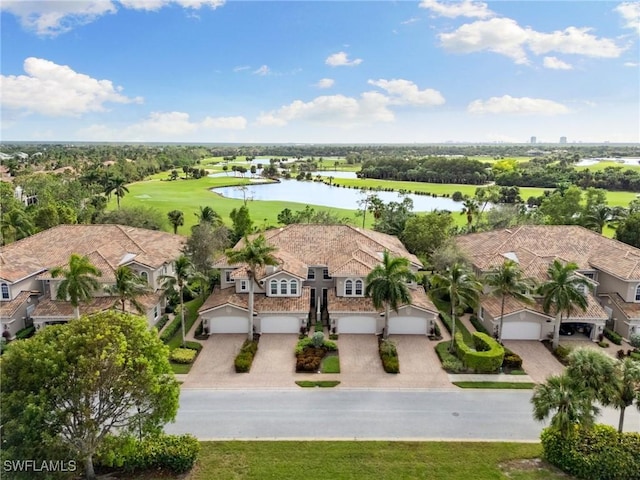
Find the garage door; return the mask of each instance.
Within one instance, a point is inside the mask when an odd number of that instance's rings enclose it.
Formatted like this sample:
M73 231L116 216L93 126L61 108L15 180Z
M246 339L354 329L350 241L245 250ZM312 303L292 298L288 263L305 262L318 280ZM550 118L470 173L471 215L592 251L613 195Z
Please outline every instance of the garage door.
M261 333L299 333L300 329L300 319L293 317L266 317L261 319Z
M377 333L376 319L372 317L343 317L338 319L338 333L349 334L373 334Z
M244 317L219 317L208 320L209 327L209 331L211 334L222 333L248 333L248 318Z
M539 340L541 335L541 325L537 322L504 322L503 327L502 340Z
M389 319L389 334L418 334L427 335L427 318L417 317L401 316L403 317L393 317Z

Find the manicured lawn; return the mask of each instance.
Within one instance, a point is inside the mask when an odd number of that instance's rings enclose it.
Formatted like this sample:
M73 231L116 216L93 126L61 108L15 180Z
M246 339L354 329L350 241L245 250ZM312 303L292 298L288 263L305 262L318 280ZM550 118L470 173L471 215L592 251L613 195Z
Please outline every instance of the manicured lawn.
M296 381L295 383L299 386L305 388L312 388L316 387L325 388L329 388L334 387L340 384L340 381Z
M624 164L613 161L601 161L596 164L587 166L575 166L575 170L581 171L588 169L592 172L601 171L609 167L622 168L623 171L628 169L635 170L640 170L640 164L634 165Z
M519 460L539 457L541 452L540 444L522 443L451 442L371 442L367 441L307 442L231 442L203 442L199 461L195 469L187 478L191 480L220 479L290 479L311 478L321 480L347 479L354 480L364 479L391 480L407 479L452 480L492 480L514 478L521 480L552 480L567 478L547 469L540 471L529 466L519 467ZM501 464L510 471L509 477L504 473ZM329 422L325 435L331 435Z
M185 303L185 308L187 312L185 320L185 334L187 334L195 322L198 316L198 310L205 301L200 297L197 298ZM171 339L167 343L171 351L172 350L181 346L182 342L182 328L179 328ZM188 374L193 364L184 364L169 362L175 374Z
M329 374L332 373L340 373L340 368L339 357L336 355L329 355L322 360L321 367L321 372Z
M466 381L461 381L459 382L451 382L455 385L461 388L493 389L533 389L536 385L535 383L521 382L498 382Z

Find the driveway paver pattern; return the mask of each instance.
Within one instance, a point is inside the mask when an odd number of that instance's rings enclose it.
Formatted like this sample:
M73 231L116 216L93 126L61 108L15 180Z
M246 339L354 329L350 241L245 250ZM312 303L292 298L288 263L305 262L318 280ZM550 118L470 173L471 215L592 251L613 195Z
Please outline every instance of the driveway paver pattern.
M544 383L547 377L563 373L564 367L540 341L532 340L505 340L504 345L517 354L523 359L523 368L535 383Z

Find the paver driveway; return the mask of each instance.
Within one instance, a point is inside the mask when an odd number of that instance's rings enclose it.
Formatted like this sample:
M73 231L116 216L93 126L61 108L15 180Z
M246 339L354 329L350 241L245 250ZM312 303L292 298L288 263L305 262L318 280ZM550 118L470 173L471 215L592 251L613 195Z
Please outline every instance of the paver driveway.
M294 350L299 336L295 334L261 334L259 342L259 348L254 360L250 371L250 375L280 375L284 374L291 377L295 370L295 355Z
M398 376L403 383L410 383L413 388L426 388L449 387L451 386L447 373L441 368L441 363L435 351L435 345L438 343L430 341L427 337L420 335L391 335L390 338L396 342L397 349L400 362L400 373Z
M234 365L234 360L247 336L244 334L220 334L216 335L211 335L203 344L203 348L182 386L191 387L209 388L224 385L227 380L236 376Z
M530 340L505 340L504 345L517 354L523 359L523 368L535 383L543 383L547 377L562 373L564 367L540 341Z

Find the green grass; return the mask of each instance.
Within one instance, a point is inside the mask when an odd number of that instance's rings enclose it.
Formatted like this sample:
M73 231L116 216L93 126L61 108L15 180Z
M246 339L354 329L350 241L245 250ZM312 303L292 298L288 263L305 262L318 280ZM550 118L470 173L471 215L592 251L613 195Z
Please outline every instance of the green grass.
M609 167L622 168L623 171L628 169L635 170L640 170L640 164L636 165L631 165L620 163L613 161L601 161L596 164L587 166L575 166L574 169L580 171L588 169L592 172L601 171Z
M533 389L536 384L528 382L502 382L480 381L461 381L457 382L451 382L455 385L461 388L490 389Z
M226 442L203 442L198 464L189 476L189 480L222 479L288 479L313 478L319 480L349 479L353 480L366 479L387 480L412 479L447 480L495 480L513 478L520 480L555 480L567 477L557 474L554 469L518 468L519 460L538 458L541 454L541 446L536 443L470 442L449 442L317 441L271 441L267 442L251 441L230 441ZM509 471L509 477L504 473L503 464ZM325 433L330 434L330 424Z
M198 297L188 302L185 302L185 308L187 312L185 320L185 335L187 334L197 319L198 317L198 310L205 301L202 297L198 296ZM171 350L182 346L182 328L180 327L173 336L167 343L167 344ZM169 362L175 374L188 374L193 364L182 364L171 362Z
M321 373L331 374L334 373L340 373L340 368L339 357L336 355L329 355L322 360L321 367Z
M305 388L312 388L316 387L325 388L331 388L336 386L340 384L340 381L330 381L324 380L326 381L296 381L295 383L299 386Z

